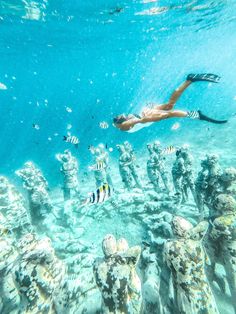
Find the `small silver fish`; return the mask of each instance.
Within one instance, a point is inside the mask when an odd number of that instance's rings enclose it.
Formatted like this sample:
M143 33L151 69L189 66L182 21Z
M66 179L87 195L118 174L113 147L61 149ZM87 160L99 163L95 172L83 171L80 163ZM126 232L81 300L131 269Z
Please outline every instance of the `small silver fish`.
M171 130L174 130L172 131L177 130L180 128L180 125L181 127L180 123L177 122L173 124L171 128Z
M4 84L0 82L0 90L7 90L7 86Z
M107 129L109 126L110 125L106 122L104 121L99 123L100 128L105 129Z
M72 113L72 109L70 107L66 107L66 111L69 113Z
M37 124L32 124L32 127L37 130L41 129L39 128L41 127Z

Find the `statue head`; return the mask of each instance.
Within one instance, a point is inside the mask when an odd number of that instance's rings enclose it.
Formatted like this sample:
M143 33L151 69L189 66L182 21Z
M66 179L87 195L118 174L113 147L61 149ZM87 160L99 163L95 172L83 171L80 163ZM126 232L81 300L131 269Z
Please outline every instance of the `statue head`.
M68 162L70 160L71 154L69 151L64 151L64 154L61 155L61 158L62 162Z
M104 238L102 242L102 246L103 252L106 258L116 253L117 251L117 245L116 238L111 234L107 234Z
M150 154L151 153L153 152L153 144L149 143L147 144L147 148Z
M229 167L231 168L226 168L223 172L221 176L221 180L225 182L231 182L236 181L236 169L233 167Z
M116 147L118 151L122 153L123 151L124 153L124 145L120 144L117 144Z
M221 194L217 196L214 202L214 205L215 209L222 213L222 214L226 212L235 212L236 210L236 201L231 195L225 194Z
M189 221L184 218L180 216L174 216L172 220L172 227L173 233L177 236L181 238L184 238L188 236L188 234L189 230L193 228L193 226Z
M30 169L35 167L33 163L34 162L28 161L24 163L24 168L30 168Z
M22 238L18 241L18 245L19 249L20 249L24 252L30 251L36 244L37 243L36 236L34 233L28 233L21 237Z
M160 140L159 142L158 140L154 142L153 145L153 149L156 153L160 153L162 151L161 146Z
M98 147L96 148L95 148L94 152L95 156L100 156L100 155L102 152L100 148Z
M105 150L105 145L103 143L100 143L100 145L99 143L97 147L100 149L100 152L104 152Z
M200 163L202 168L205 169L207 169L208 165L208 162L206 158L204 159L202 159Z
M129 152L133 151L132 150L132 147L130 143L127 141L125 141L124 144L124 148Z
M128 250L129 246L127 240L125 238L121 238L117 240L117 251L120 252L124 252Z
M181 150L181 156L184 160L185 159L189 156L189 149L186 147L182 147Z
M219 156L215 154L210 154L206 156L208 166L213 166L217 164L219 160Z

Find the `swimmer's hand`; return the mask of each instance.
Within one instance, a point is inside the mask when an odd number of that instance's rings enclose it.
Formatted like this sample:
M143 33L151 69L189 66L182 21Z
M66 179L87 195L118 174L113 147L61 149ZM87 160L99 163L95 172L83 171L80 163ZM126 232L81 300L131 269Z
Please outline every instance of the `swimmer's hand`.
M133 118L132 118L116 126L117 127L121 130L123 131L127 131L131 129L132 129L135 124L139 123L140 119L139 119L135 117Z

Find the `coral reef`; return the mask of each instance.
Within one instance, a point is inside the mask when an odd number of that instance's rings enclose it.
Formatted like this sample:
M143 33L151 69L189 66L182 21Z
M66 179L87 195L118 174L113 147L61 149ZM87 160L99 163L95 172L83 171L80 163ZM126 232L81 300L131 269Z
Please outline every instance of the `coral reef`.
M8 179L4 177L0 177L0 213L3 215L0 219L0 223L4 225L6 229L8 229L15 233L16 237L20 236L20 235L30 231L31 229L31 223L30 219L23 196L19 193L13 185L9 183Z
M48 193L48 184L41 171L31 162L27 162L22 169L15 172L21 178L29 200L27 205L23 197L5 177L0 177L0 312L4 314L25 313L79 314L84 313L125 313L162 314L185 313L191 314L208 313L236 313L235 301L236 295L235 243L236 209L235 191L236 169L232 167L221 168L217 155L207 155L201 162L201 168L196 178L194 174L196 166L189 150L185 147L178 148L172 166L170 161L165 159L165 150L158 141L148 145L147 175L145 179L145 169L139 168L133 148L128 141L116 146L119 152L119 168L123 186L119 185L116 174L110 166L108 153L103 143L91 151L94 156L94 163L91 169L94 174L97 188L106 183L114 191L109 198L99 203L87 204L81 202L82 195L87 193L90 187L84 184L78 184L78 163L68 150L55 156L61 164L61 172L63 176L62 197L52 191L52 201ZM175 189L175 196L171 192L171 182ZM221 297L215 300L212 291Z
M16 175L22 179L23 183L23 187L27 190L28 194L29 205L32 222L34 224L38 224L37 222L42 219L45 215L51 211L52 209L51 201L48 192L48 184L41 171L31 162L26 162L23 168L16 171Z

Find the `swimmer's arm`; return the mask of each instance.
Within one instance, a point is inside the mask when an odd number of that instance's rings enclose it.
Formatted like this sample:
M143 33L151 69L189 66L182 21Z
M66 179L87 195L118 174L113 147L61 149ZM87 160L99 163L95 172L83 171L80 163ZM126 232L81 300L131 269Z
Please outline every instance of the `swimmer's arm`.
M137 118L133 118L131 119L126 121L121 124L129 126L134 126L135 124L140 123L140 120L142 119Z
M130 119L126 121L121 124L122 125L122 129L127 130L131 129L133 126L139 123L140 123L141 119L137 118L133 118L131 119Z

